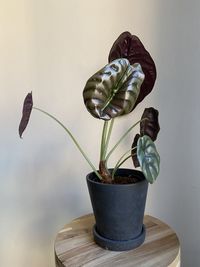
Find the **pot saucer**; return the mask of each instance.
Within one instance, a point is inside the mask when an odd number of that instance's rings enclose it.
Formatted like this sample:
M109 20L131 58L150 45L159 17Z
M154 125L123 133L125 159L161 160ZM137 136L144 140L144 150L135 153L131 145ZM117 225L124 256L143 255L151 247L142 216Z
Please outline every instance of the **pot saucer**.
M142 244L144 242L146 233L145 226L143 223L142 230L139 236L135 237L134 239L126 240L114 240L106 238L102 236L98 233L96 227L96 223L93 228L93 232L94 240L97 244L105 249L115 251L123 251L130 250L136 248Z

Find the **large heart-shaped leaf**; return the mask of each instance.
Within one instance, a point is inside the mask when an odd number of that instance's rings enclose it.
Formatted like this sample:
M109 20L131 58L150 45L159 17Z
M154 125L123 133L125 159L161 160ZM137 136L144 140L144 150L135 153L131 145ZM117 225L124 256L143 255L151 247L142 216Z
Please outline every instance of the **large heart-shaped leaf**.
M21 139L23 133L26 128L29 121L30 116L32 109L33 104L32 95L32 91L30 94L29 92L25 98L23 106L22 116L19 127L19 135Z
M146 108L143 113L140 124L140 132L141 136L146 135L148 135L154 142L157 138L158 133L160 130L160 128L158 118L159 114L158 110L157 110L152 107L148 108Z
M137 146L137 157L140 164L141 169L147 181L152 184L156 179L159 173L160 167L160 157L156 149L156 147L155 145L149 136L145 135L138 139Z
M128 32L123 32L117 39L114 43L110 51L109 56L109 62L110 62L118 58L127 58L129 61L131 65L135 63L139 63L142 67L143 71L145 75L145 79L141 87L140 93L134 107L139 103L152 91L156 78L156 67L154 62L151 56L142 43L138 37Z
M140 64L135 64L132 66L127 59L121 58L114 61L107 65L91 77L87 82L84 89L83 94L84 102L88 110L94 117L99 118L104 120L108 120L115 117L129 113L133 108L135 104L140 91L140 87L144 79L144 75L142 70Z

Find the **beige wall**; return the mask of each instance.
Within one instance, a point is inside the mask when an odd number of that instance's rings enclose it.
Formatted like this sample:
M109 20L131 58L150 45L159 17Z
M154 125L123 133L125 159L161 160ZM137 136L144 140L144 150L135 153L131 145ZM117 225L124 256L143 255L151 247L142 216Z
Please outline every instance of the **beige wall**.
M17 130L21 114L22 101L27 92L32 90L35 105L53 113L69 127L94 161L96 165L98 161L98 149L102 123L92 118L85 109L82 98L82 91L85 83L91 74L107 63L107 56L112 43L122 31L128 30L139 36L151 53L156 62L158 70L158 79L153 93L129 116L116 122L113 141L136 119L140 117L144 108L149 105L157 107L160 111L161 132L157 144L160 151L162 162L160 176L156 184L150 187L146 212L165 220L178 232L182 245L183 266L199 266L200 238L199 232L200 218L200 199L199 195L200 183L199 147L198 138L200 134L199 117L199 65L200 51L199 34L200 24L199 13L200 5L198 1L168 1L100 0L58 0L0 0L0 150L0 238L0 266L35 267L54 267L53 243L56 233L64 224L73 218L91 211L84 175L89 172L90 168L65 134L56 124L37 112L33 112L30 124L22 140L18 139ZM123 144L121 149L111 163L119 156L126 144ZM125 166L132 167L131 161ZM132 140L131 136L127 142Z

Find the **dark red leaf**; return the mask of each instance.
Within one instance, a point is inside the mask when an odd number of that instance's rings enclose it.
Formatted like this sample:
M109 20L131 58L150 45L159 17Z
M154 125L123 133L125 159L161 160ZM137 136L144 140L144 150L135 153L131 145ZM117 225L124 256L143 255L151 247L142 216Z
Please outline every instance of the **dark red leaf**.
M145 78L141 87L139 96L138 97L136 103L134 107L135 108L137 104L141 102L152 90L156 79L156 67L154 62L151 56L142 43L138 37L128 32L123 32L117 39L114 43L110 51L109 56L109 62L110 62L118 58L127 58L129 61L131 65L135 63L140 63L140 64L145 75Z
M32 92L30 93L28 93L24 101L22 114L22 118L20 122L19 129L19 135L21 139L23 133L26 128L29 121L30 116L32 109L33 103L32 96Z
M144 111L141 119L147 118L148 119L141 122L140 123L140 132L141 136L146 135L147 135L154 141L156 140L158 133L160 130L160 128L158 118L159 114L158 110L157 110L152 107L149 108L146 108Z
M132 149L133 149L132 152L131 152L133 163L135 167L139 167L140 166L139 162L137 158L137 148L134 149L133 148L137 146L137 142L140 136L139 134L136 134L132 145Z

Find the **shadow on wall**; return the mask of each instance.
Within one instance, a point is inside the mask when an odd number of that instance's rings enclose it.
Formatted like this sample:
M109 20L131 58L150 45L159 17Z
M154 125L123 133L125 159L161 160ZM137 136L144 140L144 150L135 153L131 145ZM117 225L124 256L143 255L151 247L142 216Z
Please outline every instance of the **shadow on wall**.
M158 142L158 145L161 157L161 170L159 178L155 184L150 189L147 208L147 212L163 219L175 229L180 239L182 251L182 265L186 267L191 266L199 266L200 262L200 238L198 226L200 223L200 200L199 196L200 182L198 175L200 172L198 160L199 158L199 144L195 141L199 139L200 131L199 120L198 115L200 111L198 101L200 95L198 78L200 50L199 36L197 35L196 28L200 26L199 13L200 3L197 1L190 2L186 1L160 1L157 5L158 12L156 18L157 22L156 29L156 41L157 45L156 60L158 72L158 79L156 84L155 97L160 113L160 118L161 130Z

